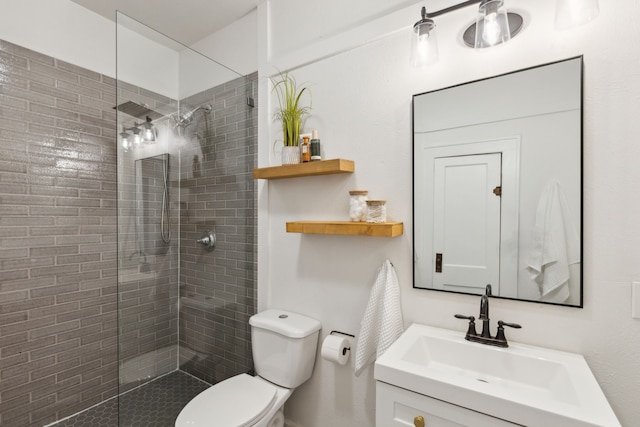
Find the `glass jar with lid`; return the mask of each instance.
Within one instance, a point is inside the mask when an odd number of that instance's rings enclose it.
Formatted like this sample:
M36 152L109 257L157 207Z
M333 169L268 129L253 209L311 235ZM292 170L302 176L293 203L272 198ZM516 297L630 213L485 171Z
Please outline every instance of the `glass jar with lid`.
M354 222L362 222L366 221L367 217L367 205L366 203L367 199L368 191L364 190L353 190L349 192L349 212L350 220Z
M367 212L366 221L372 223L382 223L387 221L386 204L386 200L366 200L367 208Z

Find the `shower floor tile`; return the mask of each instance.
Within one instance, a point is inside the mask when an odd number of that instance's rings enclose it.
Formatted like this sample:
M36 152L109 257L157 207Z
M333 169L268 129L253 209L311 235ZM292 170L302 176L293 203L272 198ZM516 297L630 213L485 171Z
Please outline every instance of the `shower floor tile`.
M173 427L176 419L182 408L195 396L211 386L181 371L175 371L120 396L120 421L118 425L118 399L112 399L63 421L58 422L50 427Z

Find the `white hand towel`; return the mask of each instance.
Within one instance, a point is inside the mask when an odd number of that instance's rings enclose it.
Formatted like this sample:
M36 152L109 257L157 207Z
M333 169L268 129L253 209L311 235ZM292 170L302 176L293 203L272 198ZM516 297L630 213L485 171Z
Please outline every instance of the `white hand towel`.
M386 260L379 270L374 284L371 291L370 296L362 321L357 343L355 359L355 375L359 376L365 367L383 354L389 347L404 331L400 301L400 291L396 273L390 261Z
M528 268L532 278L538 285L542 300L561 303L566 301L570 297L569 286L570 273L569 266L580 262L580 248L578 235L570 215L568 204L564 195L557 181L552 180L546 187L540 198L536 213L536 221L533 231L531 249Z

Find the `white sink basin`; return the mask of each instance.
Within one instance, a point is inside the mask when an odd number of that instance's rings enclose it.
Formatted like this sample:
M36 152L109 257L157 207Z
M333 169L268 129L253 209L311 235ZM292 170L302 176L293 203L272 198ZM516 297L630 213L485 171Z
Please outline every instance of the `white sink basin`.
M511 342L509 348L501 348L465 341L464 332L452 331L413 323L403 334L375 363L375 379L381 381L473 410L527 426L620 426L606 399L582 355L563 352Z

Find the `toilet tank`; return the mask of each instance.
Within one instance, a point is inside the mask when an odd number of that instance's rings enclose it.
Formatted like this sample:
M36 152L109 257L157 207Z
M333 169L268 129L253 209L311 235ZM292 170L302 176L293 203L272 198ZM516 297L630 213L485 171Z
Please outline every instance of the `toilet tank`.
M321 326L319 321L299 314L277 309L270 309L254 315L250 319L253 357L256 372L261 377L271 382L286 388L294 388L300 385L310 378L314 367L319 333Z

